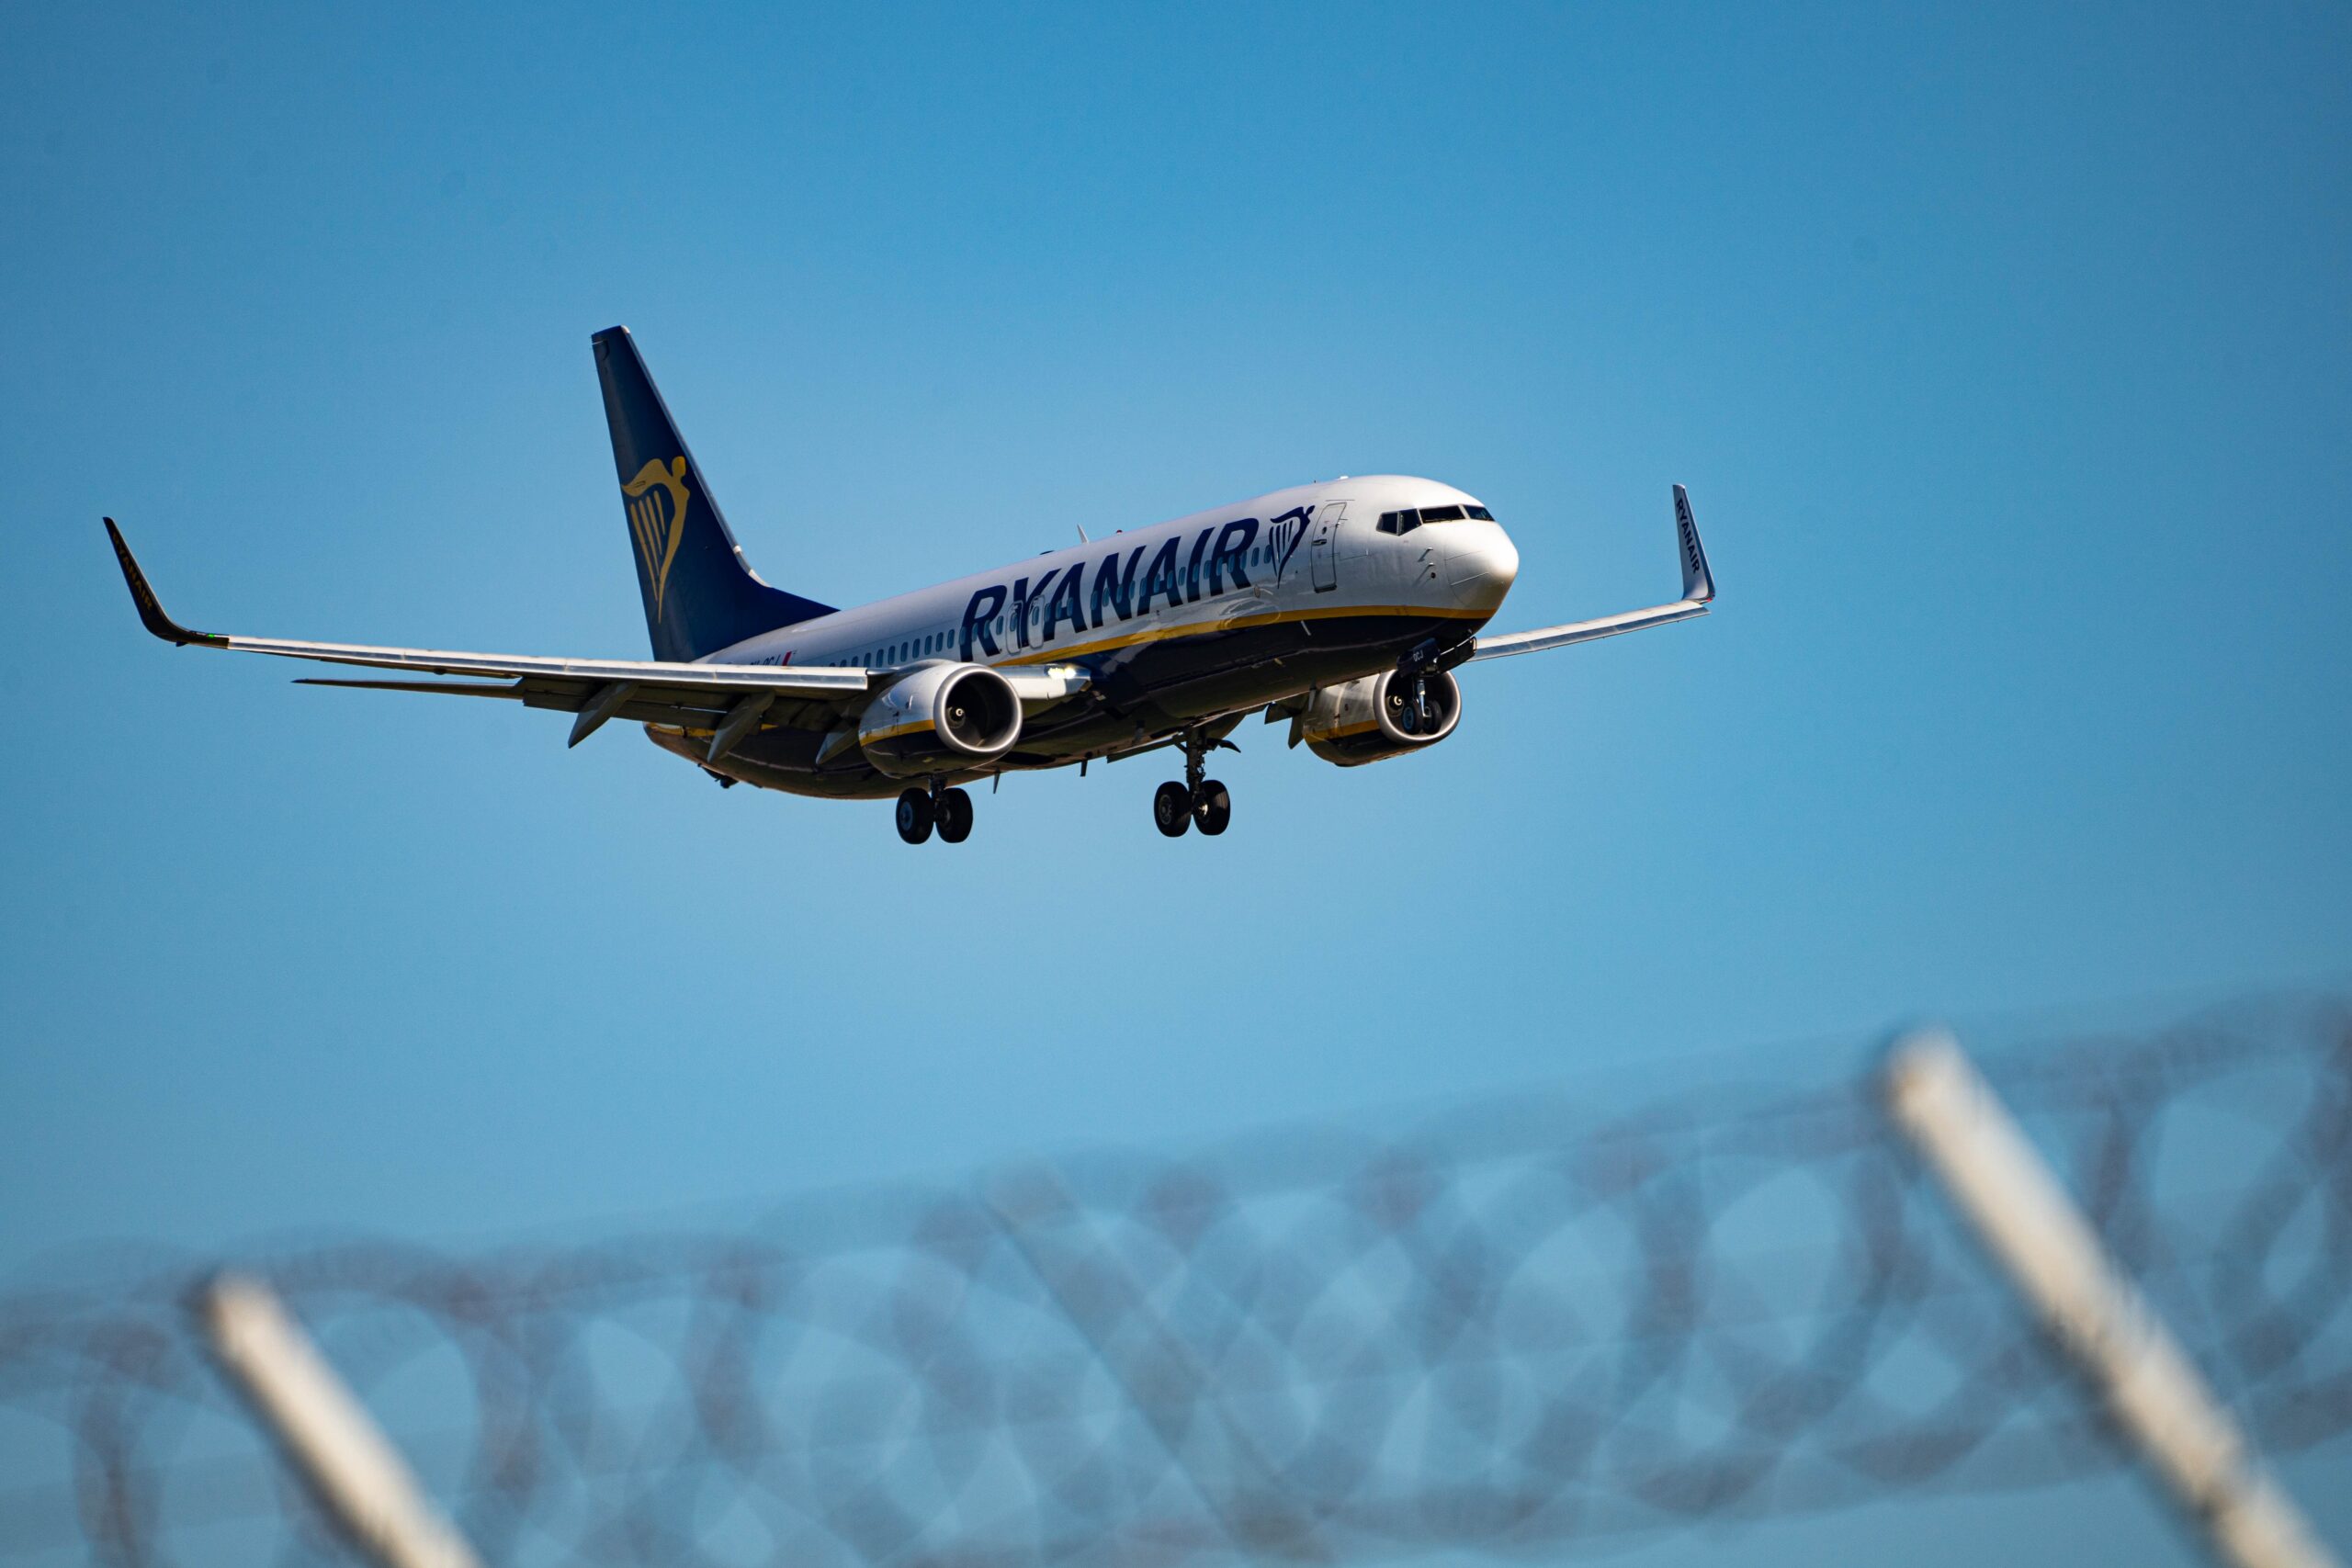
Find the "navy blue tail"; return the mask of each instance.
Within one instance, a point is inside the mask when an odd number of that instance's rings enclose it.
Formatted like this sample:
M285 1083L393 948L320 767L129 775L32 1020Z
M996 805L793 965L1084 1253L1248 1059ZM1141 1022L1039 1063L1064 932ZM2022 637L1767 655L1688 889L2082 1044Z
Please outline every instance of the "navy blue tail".
M690 661L769 630L830 613L830 606L771 587L751 571L698 467L683 441L626 327L616 327L594 334L593 343L654 656L664 661Z

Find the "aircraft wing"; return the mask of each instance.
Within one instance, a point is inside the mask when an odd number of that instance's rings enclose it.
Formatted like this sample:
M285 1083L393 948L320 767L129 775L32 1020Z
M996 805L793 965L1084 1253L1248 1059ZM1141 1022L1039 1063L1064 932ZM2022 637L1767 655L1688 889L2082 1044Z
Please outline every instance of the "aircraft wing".
M1512 634L1476 637L1470 661L1546 650L1707 615L1716 592L1685 488L1676 483L1673 493L1682 577L1682 598L1673 603L1589 620Z
M472 681L310 680L306 683L502 698L578 714L571 743L575 745L614 717L725 731L729 744L758 722L796 722L795 703L833 713L860 700L873 683L873 672L859 668L740 665L521 656L233 637L193 630L167 615L113 520L105 523L141 618L151 634L175 644L432 675L475 677Z

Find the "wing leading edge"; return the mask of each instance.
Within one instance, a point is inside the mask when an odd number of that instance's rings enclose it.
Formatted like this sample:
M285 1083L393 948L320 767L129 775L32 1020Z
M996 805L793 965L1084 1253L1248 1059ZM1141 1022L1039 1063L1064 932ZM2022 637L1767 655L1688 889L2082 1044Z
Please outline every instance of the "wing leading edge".
M1682 582L1682 597L1676 602L1599 618L1500 636L1477 636L1470 661L1545 650L1706 615L1716 591L1685 488L1679 483L1672 486Z
M575 745L611 717L715 728L726 735L730 720L740 721L729 742L788 701L837 705L871 689L871 673L864 669L698 663L522 656L236 637L194 630L167 615L115 522L104 522L142 624L153 636L175 644L431 675L476 677L476 682L311 680L307 683L499 697L581 715L570 742Z

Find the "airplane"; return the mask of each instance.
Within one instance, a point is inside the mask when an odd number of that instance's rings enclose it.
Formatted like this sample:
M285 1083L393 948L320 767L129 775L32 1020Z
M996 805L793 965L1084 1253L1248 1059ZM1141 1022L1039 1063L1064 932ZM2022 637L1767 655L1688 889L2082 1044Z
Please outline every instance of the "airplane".
M966 840L975 815L966 785L1013 772L1115 761L1163 749L1182 752L1183 779L1158 786L1152 818L1162 835L1223 834L1231 820L1230 791L1205 773L1209 758L1252 713L1288 725L1287 744L1346 767L1424 750L1455 732L1463 709L1454 669L1476 661L1556 649L1706 615L1716 592L1685 489L1672 486L1682 594L1671 604L1519 633L1484 634L1519 572L1518 550L1487 507L1463 490L1399 475L1340 477L1092 540L1002 568L844 610L772 586L752 571L625 326L592 337L653 660L513 656L226 636L192 630L167 615L112 517L103 520L143 626L170 643L383 670L425 679L303 678L297 683L495 698L573 714L571 747L616 717L641 724L651 741L730 787L740 782L807 796L896 800L897 831L907 843Z

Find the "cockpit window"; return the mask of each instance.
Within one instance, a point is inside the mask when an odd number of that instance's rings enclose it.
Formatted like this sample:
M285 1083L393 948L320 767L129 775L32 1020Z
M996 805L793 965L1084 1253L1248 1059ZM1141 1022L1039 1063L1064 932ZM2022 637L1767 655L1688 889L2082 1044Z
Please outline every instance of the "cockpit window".
M1426 522L1462 522L1469 517L1484 522L1494 522L1494 514L1481 505L1423 505L1423 509L1409 506L1399 513L1381 513L1381 521L1373 525L1385 534L1409 534Z
M1381 514L1376 525L1377 531L1387 534L1400 535L1410 532L1420 525L1466 520L1493 521L1491 513L1482 505L1449 505L1400 510Z

